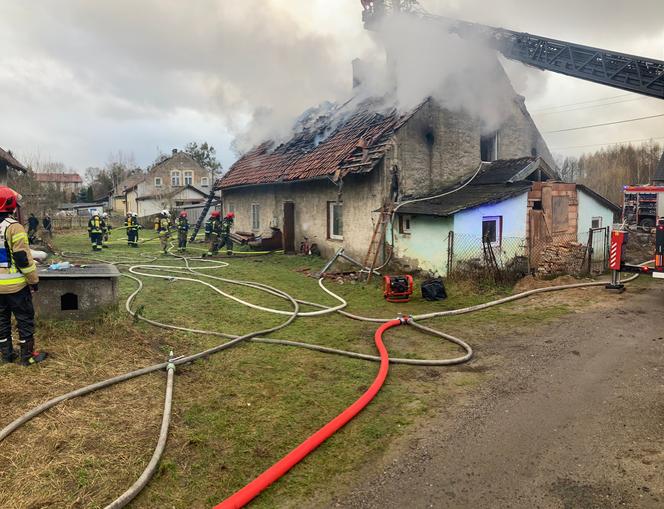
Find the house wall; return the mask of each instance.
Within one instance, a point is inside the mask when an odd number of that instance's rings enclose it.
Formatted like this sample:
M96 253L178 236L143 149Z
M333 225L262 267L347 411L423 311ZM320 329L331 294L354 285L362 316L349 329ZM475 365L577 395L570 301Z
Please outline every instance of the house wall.
M381 207L385 190L385 178L383 166L381 163L373 172L363 175L352 175L345 178L341 198L343 205L343 240L328 239L328 203L337 201L338 187L327 179L303 182L225 189L222 196L225 214L232 210L235 214L234 231L252 232L256 234L269 233L271 225L283 229L283 204L287 201L295 202L295 233L296 249L305 236L313 243L317 244L323 256L329 257L342 246L351 257L361 260L365 257L377 218L379 214L373 211ZM260 208L260 229L252 230L252 204L258 204Z
M482 218L499 216L503 217L502 243L494 248L496 256L510 258L518 254L523 255L527 229L528 192L495 204L485 205L462 211L450 217L422 216L424 215L411 216L411 234L395 233L395 256L404 270L420 270L439 275L447 275L449 233L453 231L455 259L472 258L482 256Z
M452 111L444 108L432 99L424 105L400 128L395 137L395 146L388 156L388 169L397 164L400 175L400 194L408 196L423 196L430 195L461 180L474 172L480 163L480 142L482 134L482 120L464 111ZM538 155L555 169L553 159L545 143L525 107L523 98L514 93L505 99L503 106L503 119L498 132L498 159L510 159Z
M193 186L200 189L205 192L209 192L210 188L202 186L201 181L202 178L208 178L208 185L211 181L209 172L200 166L197 162L184 152L178 152L171 157L156 165L148 172L144 181L139 184L139 196L149 196L155 194L167 194L173 191L171 184L171 171L180 171L180 187L184 187L184 171L193 171ZM162 187L155 187L154 183L156 177L160 177L162 181Z
M601 227L612 227L614 216L613 211L579 188L577 191L578 203L578 231L579 239L587 239L588 232L592 225L592 219L595 217L602 217L602 222Z

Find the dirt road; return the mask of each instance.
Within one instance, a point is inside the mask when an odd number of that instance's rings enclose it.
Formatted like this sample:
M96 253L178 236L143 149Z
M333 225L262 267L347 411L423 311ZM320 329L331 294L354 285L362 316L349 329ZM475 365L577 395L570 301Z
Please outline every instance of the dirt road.
M462 408L446 412L424 426L398 454L393 454L384 466L365 475L352 491L335 499L330 507L367 508L563 508L664 507L664 284L630 289L630 293L601 299L607 302L589 312L576 314L524 337L505 338L491 342L478 356L500 355L504 368Z

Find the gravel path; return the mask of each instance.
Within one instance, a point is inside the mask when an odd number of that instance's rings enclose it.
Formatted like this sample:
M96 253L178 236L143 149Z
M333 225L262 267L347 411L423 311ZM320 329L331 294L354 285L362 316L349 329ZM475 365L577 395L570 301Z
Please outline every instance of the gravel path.
M567 318L522 337L499 339L486 345L480 355L500 355L500 372L460 408L448 411L433 419L412 437L400 453L361 477L349 493L337 497L328 507L359 508L603 508L625 507L664 508L664 283L646 288L634 288L622 296L606 296L606 305Z

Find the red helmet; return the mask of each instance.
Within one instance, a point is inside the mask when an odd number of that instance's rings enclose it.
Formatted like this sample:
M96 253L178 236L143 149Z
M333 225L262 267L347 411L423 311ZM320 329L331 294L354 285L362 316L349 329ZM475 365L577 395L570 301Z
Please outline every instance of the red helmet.
M179 215L179 216L185 218L183 217L187 217L187 212L185 211L181 211Z
M235 215L233 212L229 212L226 216L226 219L234 219Z
M221 215L219 211L216 210L212 212L211 215L212 218L219 218Z
M17 207L19 195L15 191L8 187L0 186L0 212L14 212Z

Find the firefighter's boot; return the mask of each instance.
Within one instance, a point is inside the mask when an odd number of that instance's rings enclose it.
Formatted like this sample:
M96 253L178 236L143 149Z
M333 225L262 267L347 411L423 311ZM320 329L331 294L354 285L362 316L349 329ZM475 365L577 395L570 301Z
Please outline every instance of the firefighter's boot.
M0 341L0 364L11 363L15 360L17 356L13 349L12 338L7 338Z
M34 350L34 338L30 338L25 340L20 340L20 350L21 364L24 366L30 366L42 362L47 358L48 354L45 352L38 352Z

